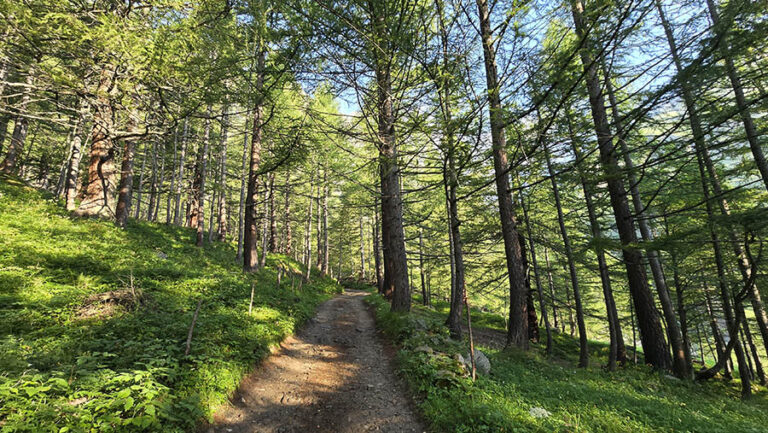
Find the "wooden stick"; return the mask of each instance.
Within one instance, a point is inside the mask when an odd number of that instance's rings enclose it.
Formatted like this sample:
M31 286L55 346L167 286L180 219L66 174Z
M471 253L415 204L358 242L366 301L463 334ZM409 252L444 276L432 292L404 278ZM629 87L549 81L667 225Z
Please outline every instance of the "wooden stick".
M185 356L188 356L190 351L192 338L194 329L202 302L202 298L200 298L197 305L189 330L186 342Z
M254 295L254 284L252 281L251 288L250 301L249 306L249 311L248 309L249 316L252 312L252 310Z

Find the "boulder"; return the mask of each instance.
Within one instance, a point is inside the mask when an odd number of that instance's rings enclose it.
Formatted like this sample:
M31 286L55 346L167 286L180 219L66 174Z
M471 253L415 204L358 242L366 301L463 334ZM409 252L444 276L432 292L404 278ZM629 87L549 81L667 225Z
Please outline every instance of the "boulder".
M489 360L485 354L481 351L475 348L475 365L477 373L485 375L489 374L491 369L491 365ZM463 364L468 371L471 371L471 360L470 355L468 352L465 356L458 355L457 359Z

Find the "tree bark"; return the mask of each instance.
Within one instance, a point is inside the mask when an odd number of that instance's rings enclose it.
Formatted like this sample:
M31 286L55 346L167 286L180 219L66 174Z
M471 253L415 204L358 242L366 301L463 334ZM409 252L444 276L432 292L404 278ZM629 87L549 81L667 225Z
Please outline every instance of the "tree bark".
M284 254L290 256L292 252L292 241L293 243L292 234L290 201L291 199L292 190L290 170L286 171L285 186L284 223L283 221L284 231L284 244L282 250Z
M93 113L93 123L90 140L91 144L88 169L88 179L84 197L79 206L74 212L74 216L87 217L114 218L115 171L114 158L115 151L111 137L113 122L113 109L109 95L113 87L114 66L107 65L102 68L96 93L96 98L91 106Z
M385 293L392 295L391 311L404 312L410 311L411 303L411 296L408 278L408 270L403 223L403 212L400 185L400 170L398 160L398 145L395 133L395 116L393 108L393 98L391 69L392 63L389 41L390 37L386 22L386 11L380 2L369 1L370 16L377 44L373 48L377 98L377 126L381 190L382 228L384 253Z
M174 209L174 223L179 226L182 225L181 199L184 182L184 175L186 160L186 154L188 143L188 118L184 119L182 138L182 144L179 159L179 164L178 176L176 185Z
M574 298L576 313L576 318L579 334L579 342L580 350L578 366L584 368L588 367L589 359L589 353L585 322L580 290L573 252L569 237L566 229L559 191L559 187L553 170L551 164L551 156L547 144L543 143L543 148L548 175L551 181L555 204L561 236L563 241L564 247Z
M123 140L123 150L120 181L118 189L118 198L115 217L116 225L122 228L126 226L130 210L131 199L133 184L133 167L136 139L137 138L131 137ZM138 128L135 113L132 113L129 121L131 130L135 132Z
M321 269L321 272L324 276L328 274L330 269L329 260L330 247L329 242L328 219L329 215L328 204L329 188L327 176L327 166L323 174L323 190L322 213L322 223L323 243L323 247L322 251L323 257Z
M269 251L272 253L276 253L278 249L277 246L278 237L277 232L277 224L275 202L275 175L273 171L268 175L269 189L269 203L268 201L269 209Z
M373 221L373 245L374 265L375 269L377 290L379 294L384 294L384 285L382 268L381 263L381 251L379 231L378 205L378 201L376 198L374 201Z
M622 247L622 253L626 267L629 286L638 320L645 358L645 362L659 369L670 369L671 359L667 351L663 331L648 284L641 253L635 246L637 242L633 219L630 212L619 166L616 157L605 108L605 103L597 73L597 67L589 50L589 44L583 44L580 50L594 126L597 137L601 164L606 177L611 202ZM577 35L581 39L585 38L585 26L582 20L583 7L580 0L572 0L572 13Z
M206 111L206 117L204 127L204 133L202 142L198 149L196 158L195 171L192 193L192 206L190 220L191 227L196 228L196 247L202 247L204 243L204 231L205 221L204 217L205 185L211 127L211 114L212 107L209 105Z
M157 200L158 178L158 156L159 148L161 145L160 141L161 141L160 137L154 137L153 142L152 152L151 171L149 193L149 199L146 211L146 217L147 221L153 221L153 216L155 205Z
M304 243L305 250L304 255L304 260L305 270L304 281L309 281L311 274L311 259L312 247L311 243L312 239L312 216L314 199L313 201L314 183L314 170L310 177L310 188L308 202L308 210L306 224L306 229Z
M178 158L178 126L174 127L173 142L173 157L171 167L171 181L169 187L169 192L167 196L166 209L166 225L170 225L173 219L174 215L172 202L175 195L176 187L177 170L176 169Z
M221 150L220 148L219 187L218 216L218 240L222 242L226 241L229 230L229 224L227 208L227 151L228 131L229 123L228 106L224 106L222 114L222 122L220 142Z
M78 119L72 139L70 158L67 164L64 187L64 193L65 207L67 211L72 211L76 209L75 200L77 193L80 170L80 165L83 153L82 150L82 135L89 108L86 98L81 98L78 113Z
M245 130L243 135L241 173L240 179L241 177L240 193L238 211L238 235L237 252L236 257L238 262L243 261L244 231L244 222L247 184L248 172L249 168L248 163L249 159L248 142L248 135L247 130L248 120L245 121ZM246 115L246 120L250 117L247 113Z
M500 85L497 73L496 56L487 0L476 0L480 25L480 35L482 40L489 105L489 113L495 177L505 254L510 285L509 300L509 320L507 336L507 345L513 345L519 348L528 349L527 294L516 220L513 208L513 202L508 177L508 162L503 114L500 96Z
M250 159L245 209L243 250L244 270L249 273L258 269L258 252L257 233L258 229L256 204L258 200L259 177L258 177L261 160L262 138L262 101L258 100L255 105L253 111L253 128L250 152ZM266 55L265 46L259 49L256 68L257 79L255 89L260 99L263 91L265 61Z
M526 232L531 258L531 262L537 291L539 299L539 307L545 327L546 333L546 347L545 352L547 356L551 356L553 347L552 332L546 308L542 284L536 254L535 245L533 240L532 229L528 215L528 209L525 205L524 201L524 197L521 196L521 206L523 210L524 221L526 226Z

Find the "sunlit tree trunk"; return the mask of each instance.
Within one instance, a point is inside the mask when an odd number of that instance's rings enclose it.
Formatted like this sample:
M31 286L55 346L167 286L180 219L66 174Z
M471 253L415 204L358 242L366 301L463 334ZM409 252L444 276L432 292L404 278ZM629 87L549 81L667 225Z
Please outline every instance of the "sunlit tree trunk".
M509 317L507 337L507 344L524 349L528 349L528 340L527 293L516 221L513 209L513 202L508 177L509 168L506 147L503 113L500 96L500 85L498 77L494 41L487 0L476 0L480 25L480 34L482 41L488 96L491 137L493 152L495 179L507 267L510 285L509 300Z
M659 369L669 369L672 363L664 339L664 332L649 288L641 252L636 246L637 242L633 218L630 211L620 169L617 160L605 108L605 103L595 63L591 52L589 43L581 44L580 53L600 155L600 159L608 187L609 194L622 246L622 253L627 273L627 277L637 317L646 362ZM571 8L577 35L581 39L586 38L585 25L582 20L583 5L580 0L572 0Z
M114 195L116 186L115 177L115 165L114 161L115 151L111 136L113 125L113 109L110 99L110 93L113 87L115 68L110 65L106 65L101 70L95 99L91 105L93 116L93 123L90 140L91 144L88 168L88 180L83 199L73 214L77 216L109 218L114 218Z
M253 109L253 120L249 169L245 207L243 251L244 269L248 273L257 270L259 261L258 254L257 231L258 233L256 204L258 200L259 172L261 160L262 138L262 101L258 100ZM257 59L255 91L260 99L264 84L264 73L266 53L263 45L259 50Z

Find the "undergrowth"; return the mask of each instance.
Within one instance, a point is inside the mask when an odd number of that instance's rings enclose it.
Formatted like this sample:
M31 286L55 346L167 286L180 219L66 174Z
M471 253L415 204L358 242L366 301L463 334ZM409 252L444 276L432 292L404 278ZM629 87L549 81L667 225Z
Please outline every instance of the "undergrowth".
M530 351L478 346L491 361L491 373L472 382L454 355L469 353L467 341L457 342L451 341L443 324L445 316L440 310L414 305L411 314L392 313L386 300L374 293L366 299L375 309L377 325L398 345L398 369L415 395L422 414L436 432L656 432L663 431L698 432L768 432L768 405L765 390L761 388L749 401L740 401L739 384L720 381L701 383L682 381L642 366L627 366L615 372L605 371L599 364L605 364L606 344L591 342L592 367L585 369L576 368L577 341L571 337L556 333L554 357L546 360L542 347L535 343ZM473 323L487 324L498 329L498 319L473 310ZM546 409L550 416L534 417L544 412L534 408Z
M131 222L125 230L117 229L111 222L71 218L51 197L4 177L0 181L0 430L4 432L187 432L225 400L247 372L290 332L314 314L315 306L341 289L332 279L317 277L299 289L300 265L282 255L269 256L267 268L251 275L243 274L230 244L215 243L200 249L194 247L192 230L142 222ZM112 305L87 305L89 296L110 291L131 291L131 302ZM203 299L189 355L184 357L186 336L198 301ZM289 271L277 288L276 269L278 265ZM252 283L255 287L252 314L248 314Z

